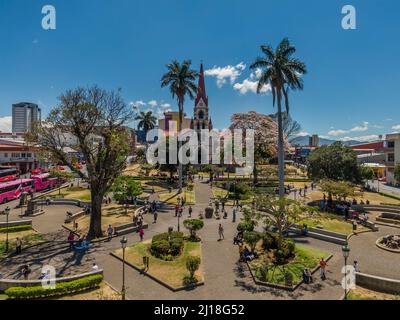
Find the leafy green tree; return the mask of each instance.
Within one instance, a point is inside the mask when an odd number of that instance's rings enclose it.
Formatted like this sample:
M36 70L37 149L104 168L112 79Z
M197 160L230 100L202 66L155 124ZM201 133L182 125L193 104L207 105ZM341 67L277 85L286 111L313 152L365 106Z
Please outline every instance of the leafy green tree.
M284 38L275 50L269 45L262 45L261 49L263 56L257 58L253 64L251 64L250 69L255 70L261 70L261 75L258 81L257 92L260 93L264 92L265 86L269 85L271 89L273 98L273 105L275 106L276 99L278 108L277 112L278 116L278 157L279 179L279 194L280 198L285 198L284 174L285 176L284 167L285 154L284 145L284 132L282 106L282 100L285 104L286 114L289 114L289 90L302 90L303 86L302 75L307 74L306 65L301 61L292 57L296 50L295 46L290 43L289 39Z
M400 163L396 164L394 171L394 176L396 180L397 184L400 184Z
M361 182L361 174L359 166L357 162L357 157L354 151L351 147L345 145L341 142L336 142L331 145L327 145L323 146L311 153L308 159L308 176L314 180L326 179L340 181L348 181L357 183Z
M326 193L328 193L330 198L333 196L339 199L339 200L342 199L346 200L346 198L350 197L354 197L355 193L355 186L348 182L342 181L325 180L321 182L320 186L322 191Z
M51 176L57 178L58 184L60 187L61 181L65 180L66 181L67 181L75 177L75 176L73 173L60 170L52 169L50 169L49 172ZM61 195L61 188L59 188L59 195Z
M308 213L310 216L315 213L316 209L305 205L300 202L286 198L280 198L270 195L260 195L255 198L257 211L258 210L264 213L261 217L266 228L272 228L276 229L277 235L277 242L278 250L281 250L285 233L296 223L300 221L302 215Z
M195 280L195 272L199 269L201 262L201 258L198 256L188 256L186 260L186 267L189 272L191 280Z
M369 167L361 166L361 175L363 180L366 181L373 180L375 175L373 169Z
M115 199L119 202L125 202L125 212L127 215L128 207L128 199L131 198L136 197L142 194L143 190L141 185L134 177L128 176L119 176L115 181L113 186L111 190L113 193Z
M157 122L157 118L154 116L153 115L152 111L145 112L141 111L136 117L135 120L138 120L138 128L139 130L143 130L147 136L148 131L155 128Z
M69 167L69 169L91 185L91 212L88 238L102 237L102 203L105 195L113 185L115 178L119 176L125 168L130 150L129 142L129 133L125 126L132 119L133 113L123 100L119 92L109 92L95 86L88 88L80 87L74 90L69 90L60 96L58 106L52 109L46 120L35 125L33 131L27 135L27 141L36 145L40 149L49 154L58 162ZM86 162L86 171L80 170L74 166L67 152L71 148L82 154Z
M204 226L204 222L202 220L196 219L186 219L188 220L184 220L183 225L189 230L191 239L196 240L197 238L197 234L196 236L197 231L201 230Z
M185 60L181 63L175 60L170 63L166 65L168 71L162 76L161 81L161 87L169 87L172 97L174 98L176 97L178 102L179 118L179 122L178 126L179 134L182 130L183 117L184 107L184 101L186 96L193 100L197 91L197 87L194 82L198 75L196 71L190 69L191 65L191 60ZM183 192L182 191L183 183L183 170L182 163L179 163L179 193ZM179 151L182 144L180 140L178 149Z
M257 244L261 238L261 234L258 232L252 231L248 231L244 233L244 240L250 247L251 252L254 252L255 249Z

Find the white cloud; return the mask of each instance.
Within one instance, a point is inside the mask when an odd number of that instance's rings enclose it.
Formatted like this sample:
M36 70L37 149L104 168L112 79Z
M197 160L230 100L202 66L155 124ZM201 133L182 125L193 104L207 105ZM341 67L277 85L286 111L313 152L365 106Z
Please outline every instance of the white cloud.
M336 136L343 135L349 133L349 131L347 130L342 130L338 129L340 130L332 130L328 132L328 135L331 136Z
M217 79L217 85L220 89L224 84L226 84L229 78L230 83L233 85L236 80L241 74L244 69L245 71L246 65L242 62L240 62L240 63L234 66L230 65L223 67L219 67L215 66L211 69L209 69L205 71L205 75L208 76L216 77Z
M368 130L369 128L369 123L364 121L362 126L358 126L354 127L351 129L350 128L350 132L363 132Z
M328 132L328 135L331 136L338 136L347 134L353 132L363 132L368 131L369 127L369 123L364 121L362 125L356 126L350 129L346 130L340 129L336 130L332 130Z
M161 108L166 109L171 108L171 104L167 103L163 103L159 106L161 106Z
M146 104L144 101L140 100L137 101L132 101L128 104L131 106L135 108L139 108L147 105Z
M253 81L250 75L250 78L245 79L242 83L235 83L233 87L234 87L234 89L238 91L243 95L250 91L250 92L257 93L257 91L258 81L256 80ZM266 85L259 91L262 93L266 93L272 90L271 89L270 84ZM254 75L253 78L254 80Z
M152 100L148 102L148 105L152 107L153 107L153 108L158 106L158 104L156 100Z
M6 116L4 117L0 117L0 132L11 132L12 130L12 117L10 116Z
M365 135L367 136L350 137L345 137L338 140L343 141L345 141L344 142L352 140L354 140L362 142L367 142L377 140L379 140L379 135Z
M262 74L262 70L258 68L253 72L250 75L247 79L244 79L242 83L235 83L233 86L234 89L238 91L243 95L250 91L251 92L256 94L257 92L258 80L261 76ZM262 93L266 93L271 91L271 86L268 84L263 87L260 91Z
M396 125L391 128L394 130L400 130L400 124L398 125Z
M308 132L298 132L300 133L296 134L297 137L302 137L308 136L312 135Z

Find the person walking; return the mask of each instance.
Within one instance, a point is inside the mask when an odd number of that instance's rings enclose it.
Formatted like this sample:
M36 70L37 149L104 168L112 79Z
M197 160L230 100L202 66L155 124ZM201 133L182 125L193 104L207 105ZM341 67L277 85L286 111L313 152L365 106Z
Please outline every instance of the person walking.
M177 203L175 206L175 216L176 218L179 212L179 206Z
M16 239L16 253L17 255L22 253L22 241L18 236Z
M235 206L232 211L232 222L235 223L236 221L236 213L237 209Z
M224 238L224 230L222 224L219 224L219 230L218 228L219 237L219 241L223 240Z
M72 250L74 246L75 236L73 232L70 232L68 237L67 240L69 244L69 249Z
M110 224L107 229L108 241L111 241L112 239L112 235L113 237L114 230L111 224Z
M153 217L154 219L153 223L155 224L157 221L158 215L157 211L154 211Z
M327 262L323 259L325 258L321 258L320 263L319 261L320 270L321 280L326 280L326 272Z
M355 272L359 273L360 271L360 269L358 261L354 261L353 265L354 269Z
M192 206L189 206L188 211L189 217L190 219L193 211L193 210Z
M140 241L143 241L144 237L144 229L142 228L141 227L139 231Z

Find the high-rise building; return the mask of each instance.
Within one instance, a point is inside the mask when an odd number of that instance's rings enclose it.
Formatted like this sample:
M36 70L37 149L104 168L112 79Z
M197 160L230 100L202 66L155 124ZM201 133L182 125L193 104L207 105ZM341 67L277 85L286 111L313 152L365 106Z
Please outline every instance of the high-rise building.
M313 135L309 138L309 146L314 147L318 147L319 145L319 136L315 134Z
M21 133L30 132L34 123L41 120L41 109L36 104L25 102L20 103L12 105L12 129L13 133Z

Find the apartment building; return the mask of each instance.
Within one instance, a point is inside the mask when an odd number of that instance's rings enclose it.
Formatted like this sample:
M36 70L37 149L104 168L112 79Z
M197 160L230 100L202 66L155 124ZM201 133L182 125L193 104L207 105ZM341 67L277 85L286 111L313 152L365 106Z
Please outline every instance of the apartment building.
M396 181L394 175L394 169L396 164L400 164L400 133L390 134L386 135L385 147L385 151L386 167L387 167L386 171L387 183L390 184L395 184L400 183L400 181Z

